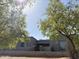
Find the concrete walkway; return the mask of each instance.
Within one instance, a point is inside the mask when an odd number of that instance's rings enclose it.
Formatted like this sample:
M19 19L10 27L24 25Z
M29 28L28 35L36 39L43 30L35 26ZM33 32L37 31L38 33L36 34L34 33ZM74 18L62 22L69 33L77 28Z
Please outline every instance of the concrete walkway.
M4 56L6 57L2 56L1 55L0 59L71 59L66 57L56 58L41 58L35 57L37 58L33 57L12 57Z

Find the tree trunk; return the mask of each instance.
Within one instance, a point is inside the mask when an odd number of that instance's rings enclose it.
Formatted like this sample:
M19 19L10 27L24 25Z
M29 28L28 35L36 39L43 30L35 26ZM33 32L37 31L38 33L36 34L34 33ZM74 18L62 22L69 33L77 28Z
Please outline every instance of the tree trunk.
M69 40L72 45L73 51L70 53L72 53L72 57L73 59L77 59L76 56L77 58L78 54L74 43L71 37L62 33L60 30L57 30L60 34L64 36Z
M75 59L77 56L77 51L74 43L72 39L73 38L71 38L68 36L66 36L69 40L72 45L73 49L71 53L72 53L72 55L73 59Z

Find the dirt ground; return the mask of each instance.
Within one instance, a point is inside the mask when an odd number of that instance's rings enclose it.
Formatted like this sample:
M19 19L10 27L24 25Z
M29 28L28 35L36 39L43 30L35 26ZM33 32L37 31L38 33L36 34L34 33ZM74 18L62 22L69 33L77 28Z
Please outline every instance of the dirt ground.
M29 57L11 57L5 56L7 57L1 56L0 59L71 59L66 57L56 58L41 58Z

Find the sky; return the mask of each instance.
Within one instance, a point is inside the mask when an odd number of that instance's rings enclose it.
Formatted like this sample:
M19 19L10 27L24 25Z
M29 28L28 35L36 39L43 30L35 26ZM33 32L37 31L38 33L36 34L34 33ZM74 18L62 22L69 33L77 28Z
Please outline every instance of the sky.
M43 35L39 29L38 25L41 18L42 19L46 18L45 14L46 12L46 10L48 6L49 0L36 0L34 4L31 6L29 8L29 5L28 7L29 3L24 10L23 11L26 16L26 21L27 25L26 23L27 27L26 29L29 33L29 36L32 36L39 40L40 39L49 39L47 37L43 36ZM67 3L67 0L61 0L63 4L64 3Z
M28 5L24 10L25 15L26 13L26 21L27 25L26 23L27 27L28 28L26 28L29 33L29 36L32 36L39 40L40 39L47 39L47 37L43 36L39 29L38 24L41 18L42 19L43 19L47 16L43 15L47 12L46 11L48 5L48 1L50 0L36 0L35 5L34 3L32 7L28 7Z

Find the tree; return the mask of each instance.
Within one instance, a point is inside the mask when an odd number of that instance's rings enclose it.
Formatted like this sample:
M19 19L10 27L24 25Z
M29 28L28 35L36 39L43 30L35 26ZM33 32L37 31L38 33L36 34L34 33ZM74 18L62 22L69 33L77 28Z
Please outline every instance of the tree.
M8 11L6 6L8 5L4 4L3 6L4 1L3 3L3 0L0 0L0 44L1 42L0 48L2 44L4 47L3 43L4 45L3 40L5 41L7 41L3 39L5 38L4 37L9 33L6 31L6 34L4 30L6 29L6 27L7 19L6 19L8 14L7 11ZM6 45L8 45L7 43ZM3 36L3 34L4 34L4 35ZM6 43L7 42L5 42L5 43Z
M20 3L16 1L20 1L18 0L0 0L0 48L11 48L15 47L15 44L19 41L26 41L27 39L26 40L27 32L25 29L26 28L25 19L25 14L24 16L22 12L23 8L28 4L26 3L31 3L31 0L24 0L24 2Z
M73 48L73 52L71 53L76 53L76 48L74 44L76 41L76 44L79 44L79 5L78 3L77 5L77 0L69 0L69 1L65 6L61 1L57 0L50 0L50 1L47 11L47 17L48 15L47 19L44 20L40 22L40 29L43 34L51 39L56 39L61 37L62 36L66 37L70 42L71 43L72 43ZM74 3L75 1L76 3L76 4Z

